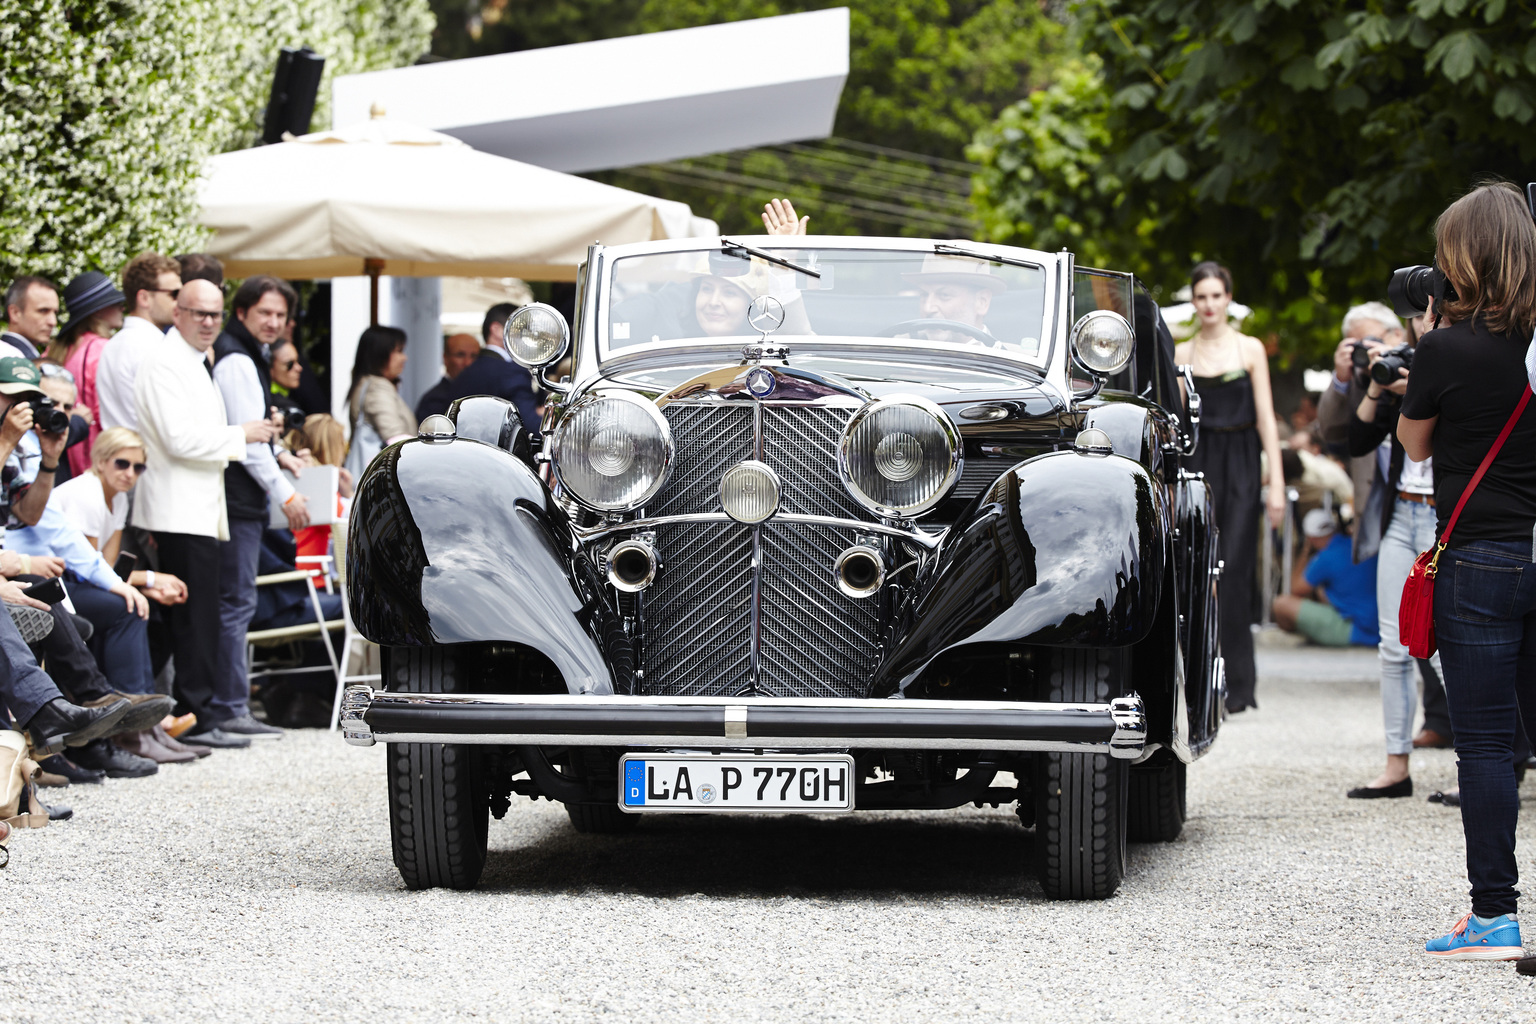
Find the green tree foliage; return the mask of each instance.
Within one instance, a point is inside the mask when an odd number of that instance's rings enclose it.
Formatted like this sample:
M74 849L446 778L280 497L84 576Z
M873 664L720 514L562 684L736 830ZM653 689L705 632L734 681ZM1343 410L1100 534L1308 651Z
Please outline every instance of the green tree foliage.
M982 166L976 193L979 215L995 237L1025 239L1046 249L1092 236L1102 258L1138 270L1153 284L1176 287L1197 258L1218 258L1233 268L1240 299L1265 310L1259 327L1278 330L1288 350L1316 359L1330 346L1342 305L1382 295L1390 269L1430 257L1433 221L1443 207L1482 176L1536 179L1536 3L1499 0L1374 0L1348 4L1315 0L1089 0L1074 7L1082 46L1100 60L1096 78L1065 71L1047 93L1012 107L979 136L973 154ZM1062 198L1071 178L1091 169L1071 198Z
M834 135L857 143L907 151L955 164L913 161L889 154L779 147L596 175L605 181L686 202L730 231L760 229L757 211L787 183L817 232L903 233L903 206L943 216L911 222L910 228L927 233L959 233L969 214L959 203L967 188L962 160L966 143L1004 107L1046 82L1063 49L1065 28L1047 15L1040 0L561 0L432 0L439 22L433 53L445 56L468 56L728 22L840 6L850 7L850 71L836 118ZM844 197L850 189L866 196L886 190L892 211Z
M328 123L329 76L408 63L425 51L433 20L426 0L12 0L0 25L0 278L39 272L62 280L91 267L114 273L132 254L149 248L173 253L196 247L202 236L195 223L195 186L204 158L217 151L251 145L259 131L277 53L283 45L308 45L328 58L315 122Z

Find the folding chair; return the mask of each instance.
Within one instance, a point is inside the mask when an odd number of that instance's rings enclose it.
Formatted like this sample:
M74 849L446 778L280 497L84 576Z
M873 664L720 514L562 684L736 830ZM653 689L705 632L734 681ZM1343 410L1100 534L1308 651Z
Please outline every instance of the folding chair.
M326 620L320 605L314 577L323 571L319 569L300 569L258 576L255 582L258 587L303 581L307 588L315 621L290 626L247 631L248 679L314 671L318 668L275 658L258 662L256 658L257 647L268 648L321 637L334 675L340 679L341 673L335 653L326 634L347 628L344 620ZM325 579L326 590L330 590L329 579Z

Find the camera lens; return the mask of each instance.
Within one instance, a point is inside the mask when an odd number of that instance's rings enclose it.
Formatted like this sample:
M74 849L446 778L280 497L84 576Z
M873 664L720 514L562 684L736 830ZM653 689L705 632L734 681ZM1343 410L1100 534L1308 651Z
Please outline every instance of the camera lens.
M1370 364L1370 352L1366 345L1360 342L1354 342L1351 351L1351 358L1352 364L1357 371L1365 371Z
M1390 385L1400 380L1399 371L1403 369L1411 369L1412 349L1406 346L1401 346L1386 354L1370 368L1371 379L1384 386Z

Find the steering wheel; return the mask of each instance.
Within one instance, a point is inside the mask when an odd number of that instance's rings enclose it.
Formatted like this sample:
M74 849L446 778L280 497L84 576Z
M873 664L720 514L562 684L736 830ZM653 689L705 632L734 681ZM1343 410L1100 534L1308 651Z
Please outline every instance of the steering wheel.
M920 318L898 322L876 332L875 336L894 337L899 334L930 330L946 330L964 333L990 347L996 347L999 343L997 339L982 329L962 322L937 318Z

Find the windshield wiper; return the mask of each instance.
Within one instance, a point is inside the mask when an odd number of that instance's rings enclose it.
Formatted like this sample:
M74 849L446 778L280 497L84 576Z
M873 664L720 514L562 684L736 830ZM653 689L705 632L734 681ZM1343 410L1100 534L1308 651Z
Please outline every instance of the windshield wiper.
M1042 270L1042 266L1036 263L1013 258L982 254L954 245L940 242L934 244L934 253L942 255L958 255L980 260L1031 269Z
M757 258L769 263L805 274L819 280L822 276L820 272L793 263L770 254L728 239L722 238L721 252L744 259Z

